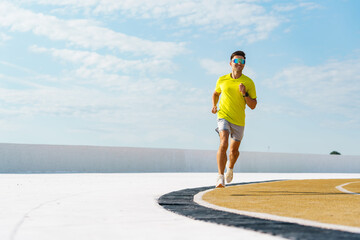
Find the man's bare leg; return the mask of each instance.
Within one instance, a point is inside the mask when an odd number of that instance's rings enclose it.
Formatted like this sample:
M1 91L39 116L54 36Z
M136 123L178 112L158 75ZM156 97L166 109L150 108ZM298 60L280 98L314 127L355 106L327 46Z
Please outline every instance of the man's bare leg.
M226 152L228 147L228 144L229 132L225 130L222 131L221 130L219 134L220 138L220 145L217 153L217 157L218 169L219 174L223 175L224 173L227 160L227 156Z
M240 142L235 140L231 139L230 147L229 160L229 168L233 169L236 162L239 156L239 150Z
M232 182L233 178L233 169L236 162L238 158L239 154L238 147L239 149L240 144L241 143L232 139L231 138L230 149L229 160L229 164L227 170L226 169L225 179L227 183L228 183Z

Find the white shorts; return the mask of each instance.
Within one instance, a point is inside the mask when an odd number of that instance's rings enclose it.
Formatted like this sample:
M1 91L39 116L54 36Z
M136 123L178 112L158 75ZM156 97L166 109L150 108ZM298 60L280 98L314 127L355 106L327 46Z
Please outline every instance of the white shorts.
M244 126L239 126L232 123L224 119L221 118L217 120L218 127L214 130L219 134L222 130L228 131L232 139L236 141L241 142L242 139L244 134Z

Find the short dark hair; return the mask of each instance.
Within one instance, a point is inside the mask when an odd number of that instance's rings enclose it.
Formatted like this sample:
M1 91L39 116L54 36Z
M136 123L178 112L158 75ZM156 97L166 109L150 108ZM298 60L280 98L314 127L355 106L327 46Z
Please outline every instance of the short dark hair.
M238 55L239 56L243 56L245 60L246 58L245 53L242 51L236 51L233 53L232 54L230 58L230 62L232 60L234 56Z

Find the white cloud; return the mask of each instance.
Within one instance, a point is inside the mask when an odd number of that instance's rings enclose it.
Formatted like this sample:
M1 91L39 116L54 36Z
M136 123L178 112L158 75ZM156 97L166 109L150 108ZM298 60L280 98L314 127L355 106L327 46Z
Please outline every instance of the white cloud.
M306 116L308 113L303 109L294 108L291 104L287 103L277 104L275 104L262 100L256 107L260 114L262 112L267 114L274 115L280 115L284 113L286 113L286 114L297 118Z
M143 78L120 75L103 71L99 71L95 68L79 68L58 77L57 82L62 83L54 86L42 82L37 84L31 83L28 78L21 77L17 82L16 77L0 76L1 83L7 79L25 86L24 88L8 88L0 85L0 103L2 107L0 114L9 115L16 117L54 116L69 117L80 119L92 120L98 123L129 124L152 126L152 122L157 124L162 123L164 128L176 127L178 123L194 116L201 117L204 107L207 107L206 94L199 89L189 89L173 79L165 78ZM31 76L32 81L37 82L36 76ZM186 113L179 116L179 112Z
M62 49L47 49L42 47L32 46L31 50L40 53L48 53L55 57L72 64L73 69L65 70L55 81L52 77L51 82L44 81L44 76L30 71L30 77L11 77L4 75L0 75L1 82L17 82L21 88L9 88L0 85L0 101L3 105L3 110L14 113L13 116L27 116L31 117L40 116L59 116L93 120L99 123L130 124L152 125L144 122L152 121L157 124L165 116L172 121L163 124L165 129L182 120L200 113L205 103L204 92L198 89L189 89L177 81L169 78L153 77L140 77L138 66L131 61L124 60L108 55L104 56L93 52ZM0 62L17 70L22 68L12 64ZM190 113L179 116L178 111ZM145 62L138 65L149 67ZM156 62L149 66L157 67ZM130 75L123 75L129 70ZM53 81L57 82L54 87ZM23 70L28 73L27 69Z
M156 126L168 129L174 128L182 121L201 114L207 105L207 97L203 91L186 87L177 81L166 77L148 77L147 74L153 72L165 74L174 70L174 66L170 58L185 51L184 43L162 42L150 41L127 35L102 27L100 23L87 20L64 20L54 16L34 12L9 2L1 1L0 6L0 27L16 32L30 32L34 34L47 37L51 40L62 41L70 45L85 48L81 50L51 48L40 46L31 46L30 51L41 54L48 54L68 65L56 76L45 76L8 62L1 63L22 71L25 76L19 77L0 75L0 81L17 82L19 87L14 88L9 85L0 85L0 102L3 108L2 114L10 113L19 117L59 116L80 119L92 120L98 124L138 124L149 127ZM132 56L141 55L141 60L128 60L112 55L92 51L106 48L128 53ZM73 2L64 0L65 4Z
M10 40L11 39L13 38L8 35L4 33L0 32L0 44Z
M313 2L301 2L299 3L294 3L278 4L273 6L273 8L275 11L282 12L286 12L295 10L299 8L302 8L306 10L312 10L317 9L322 7L318 4Z
M47 53L53 56L54 58L69 62L73 64L80 65L84 68L91 68L100 71L121 72L126 74L133 73L157 73L161 72L164 73L168 72L172 72L176 67L171 61L167 59L147 58L143 58L136 60L127 60L119 58L113 55L102 55L95 52L75 50L65 49L58 49L52 48L48 49L43 47L34 46L29 47L31 51L39 53Z
M0 61L0 64L5 66L9 68L15 68L17 70L24 72L30 73L34 73L35 72L30 69L20 66L4 61Z
M229 65L228 62L221 62L210 59L202 59L201 61L200 59L200 64L206 71L209 74L220 76L224 75L230 72L228 71L231 70Z
M285 5L277 5L273 6L274 10L278 11L279 12L285 12L294 10L298 8L298 5L294 4L287 4Z
M142 81L131 86L127 86L121 91L112 91L94 87L71 86L62 88L45 86L36 88L26 89L16 89L0 88L0 99L3 104L3 111L7 111L15 113L19 116L34 116L49 115L73 117L77 117L83 119L95 119L99 122L116 122L121 123L134 121L134 123L138 123L145 119L153 119L158 117L157 113L162 111L171 113L172 109L165 103L175 103L177 93L157 95L161 89L156 90L156 87L161 88L160 81L156 83L146 81ZM154 108L156 111L149 110Z
M200 62L200 64L207 73L211 75L215 75L219 77L227 74L231 72L231 68L228 61L217 61L210 59L201 59ZM253 79L256 78L256 73L251 67L247 66L246 65L243 71L244 74Z
M43 87L28 89L4 89L0 87L0 119L3 126L8 126L7 131L11 129L16 132L18 128L32 128L31 122L38 122L44 119L53 119L55 122L47 121L40 132L33 132L38 140L39 136L43 136L48 129L56 129L59 136L64 133L58 130L63 129L76 138L81 137L81 144L99 143L104 144L130 146L158 146L177 147L182 146L193 147L200 141L206 141L207 137L196 135L193 127L209 120L210 110L210 97L202 91L198 89L193 90L187 89L171 79L158 79L157 81L149 80L138 81L133 84L120 84L118 88L112 86L106 89L94 86L77 86L73 84L63 88ZM71 138L66 139L66 143L79 144Z
M341 61L337 60L330 61L318 66L307 66L303 65L290 67L285 69L278 73L272 78L264 81L269 88L276 89L282 94L295 100L308 108L324 113L335 114L338 116L344 116L360 123L360 100L358 93L360 90L360 59L349 59Z
M322 6L317 3L313 2L301 2L303 3L299 3L299 7L301 7L307 10L312 10L322 8Z
M0 26L5 27L9 27L11 31L26 32L30 31L37 35L45 36L52 40L66 41L76 46L93 49L115 49L121 52L129 52L138 55L147 55L158 58L170 58L185 51L184 44L182 43L164 42L160 41L156 42L147 40L117 32L107 28L101 27L100 24L89 20L63 20L53 16L40 13L35 13L29 10L24 9L7 2L0 2Z
M219 0L186 0L182 1L164 0L139 0L135 1L129 0L115 1L94 0L82 1L39 0L41 1L30 1L39 4L50 5L76 9L77 11L92 12L92 14L111 14L121 12L121 14L130 18L145 19L156 19L165 20L164 24L170 26L174 23L167 24L167 19L175 19L178 26L187 28L196 26L211 31L215 29L222 31L224 36L228 35L231 33L242 37L250 42L266 39L271 32L284 21L283 17L273 14L260 5L255 1L243 1L229 0L225 1ZM29 1L21 1L24 3L29 3Z

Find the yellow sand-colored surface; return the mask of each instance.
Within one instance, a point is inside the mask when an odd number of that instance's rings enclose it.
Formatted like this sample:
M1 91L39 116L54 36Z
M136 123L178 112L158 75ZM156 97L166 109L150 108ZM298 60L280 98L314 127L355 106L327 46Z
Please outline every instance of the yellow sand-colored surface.
M360 179L318 179L316 180L293 180L233 186L220 189L215 189L203 195L203 200L216 205L228 208L247 211L265 213L281 216L298 218L326 223L360 227L360 195L350 194L344 193L336 189L336 186L351 182L359 182L359 183L352 183L342 187L348 191L359 192L360 182Z
M360 194L360 181L352 183L351 183L345 186L343 186L343 188L354 193L356 193Z

